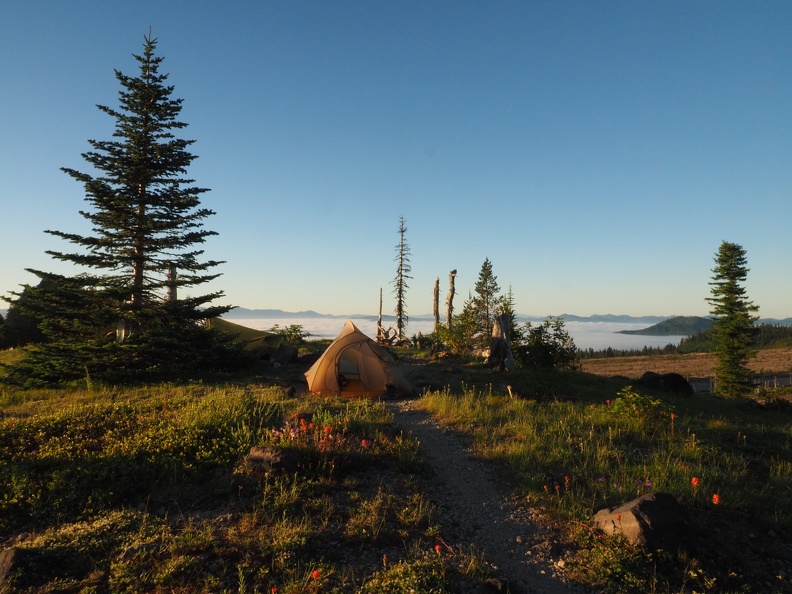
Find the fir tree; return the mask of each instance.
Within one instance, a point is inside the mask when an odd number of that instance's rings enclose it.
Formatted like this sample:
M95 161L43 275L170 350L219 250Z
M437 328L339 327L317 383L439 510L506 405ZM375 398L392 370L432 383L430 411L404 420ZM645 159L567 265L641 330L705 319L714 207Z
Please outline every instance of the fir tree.
M406 305L406 291L409 287L406 280L413 278L408 274L411 272L410 259L409 261L410 250L405 238L407 229L405 223L404 217L401 216L399 226L399 242L396 246L397 254L396 258L397 266L397 275L393 282L396 299L395 316L396 314L396 326L399 339L404 339L406 335L406 328L408 321Z
M741 284L746 280L748 271L746 253L740 245L723 241L715 259L716 265L712 270L713 276L710 283L712 296L706 300L712 305L711 313L714 324L712 330L718 362L715 371L717 383L717 392L725 396L734 397L744 395L750 391L752 384L752 373L746 366L749 359L755 354L752 347L756 330L754 323L759 317L754 315L759 308L747 299L745 289Z
M497 278L494 274L492 264L486 257L474 288L475 294L470 303L476 326L476 346L483 348L488 347L493 322L497 309L501 306L503 299L499 294L500 288L497 282Z
M47 251L52 256L86 271L69 278L35 270L29 270L43 281L24 304L30 314L43 316L41 326L49 341L22 372L50 381L87 375L109 379L151 372L171 372L202 368L219 355L216 342L198 322L225 313L230 307L205 307L223 292L180 298L178 289L200 285L220 276L207 272L222 262L201 260L204 251L198 248L214 232L203 229L203 221L215 212L200 207L199 195L209 190L193 186L194 181L186 176L188 166L196 157L187 150L194 141L176 138L175 133L187 125L179 120L183 100L172 98L173 87L166 85L167 75L158 72L163 59L155 54L157 39L147 35L142 55L134 55L140 72L134 77L115 71L121 86L118 109L98 105L99 109L116 120L113 140L89 140L92 150L82 155L96 174L64 168L64 172L83 184L89 209L79 212L90 224L93 236L53 230L45 231L77 246L74 252Z

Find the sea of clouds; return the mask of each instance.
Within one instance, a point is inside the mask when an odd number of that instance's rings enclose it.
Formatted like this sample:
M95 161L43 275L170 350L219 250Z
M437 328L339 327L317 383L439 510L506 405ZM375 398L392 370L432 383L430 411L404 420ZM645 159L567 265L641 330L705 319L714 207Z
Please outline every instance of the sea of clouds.
M683 336L647 336L618 334L622 330L636 330L648 327L651 324L641 323L592 322L566 321L565 326L578 348L599 350L609 348L622 350L631 349L641 349L645 346L652 347L663 347L669 344L678 345ZM229 320L240 325L262 330L269 330L276 325L282 328L291 325L301 325L304 331L311 333L309 339L335 338L344 326L345 318L318 317L314 318L236 318ZM407 336L432 333L434 323L432 319L411 319L408 324ZM376 320L368 318L350 318L361 331L373 338L376 334ZM382 322L386 329L393 322ZM533 322L534 326L541 322Z

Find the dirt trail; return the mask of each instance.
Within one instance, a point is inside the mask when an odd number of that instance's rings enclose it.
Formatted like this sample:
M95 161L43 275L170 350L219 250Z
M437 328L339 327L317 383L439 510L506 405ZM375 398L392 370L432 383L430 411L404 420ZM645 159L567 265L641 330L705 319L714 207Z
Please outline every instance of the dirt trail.
M442 537L448 545L456 549L481 551L492 567L495 574L512 594L580 593L589 591L564 578L563 546L553 539L553 531L541 527L537 513L513 498L487 465L470 458L463 440L457 435L441 426L425 411L418 409L413 400L389 401L386 406L395 416L395 422L420 441L423 455L436 472L429 486L429 494L438 509L438 519L444 530Z

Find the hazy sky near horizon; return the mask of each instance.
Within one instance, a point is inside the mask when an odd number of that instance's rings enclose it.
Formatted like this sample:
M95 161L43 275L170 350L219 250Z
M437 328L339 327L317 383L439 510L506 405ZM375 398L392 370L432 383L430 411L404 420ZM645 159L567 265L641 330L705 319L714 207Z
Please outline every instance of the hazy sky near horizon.
M399 216L405 217L412 269L406 306L412 315L431 313L435 277L445 300L448 272L457 268L457 307L468 297L485 257L490 259L501 288L512 288L518 312L528 315L601 314L707 315L713 258L723 240L744 246L750 269L746 289L762 317L792 317L792 3L772 1L628 2L383 2L262 2L41 1L4 3L0 17L0 200L4 222L0 240L0 295L38 281L25 268L65 273L73 270L47 256L44 250L70 251L73 246L43 232L47 229L88 234L83 188L59 168L91 171L80 154L90 149L87 139L110 140L115 122L95 105L119 106L114 68L133 76L150 26L176 97L184 99L182 137L196 140L191 149L198 157L189 171L197 186L211 188L201 202L218 213L206 220L206 228L220 233L205 244L206 259L223 260L220 279L193 292L225 291L224 303L247 307L342 314L376 313L382 287L385 313L392 312Z

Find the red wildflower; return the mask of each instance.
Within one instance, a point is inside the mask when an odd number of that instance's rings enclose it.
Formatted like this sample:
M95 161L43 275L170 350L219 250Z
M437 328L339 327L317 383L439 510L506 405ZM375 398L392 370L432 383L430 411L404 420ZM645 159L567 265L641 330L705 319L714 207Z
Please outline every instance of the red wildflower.
M369 443L367 439L362 439L361 442L361 446L364 448L368 447Z
M439 555L441 554L442 548L440 544L436 544L434 547L435 552Z
M695 476L691 478L691 483L694 489L696 489L699 485L699 479Z
M320 570L318 569L316 569L312 571L311 575L311 579L315 580L314 581L318 580L321 576Z
M621 522L622 517L621 513L618 513L616 516L617 521Z
M720 498L718 494L713 494L712 497L712 503L715 505L719 505L720 501Z

